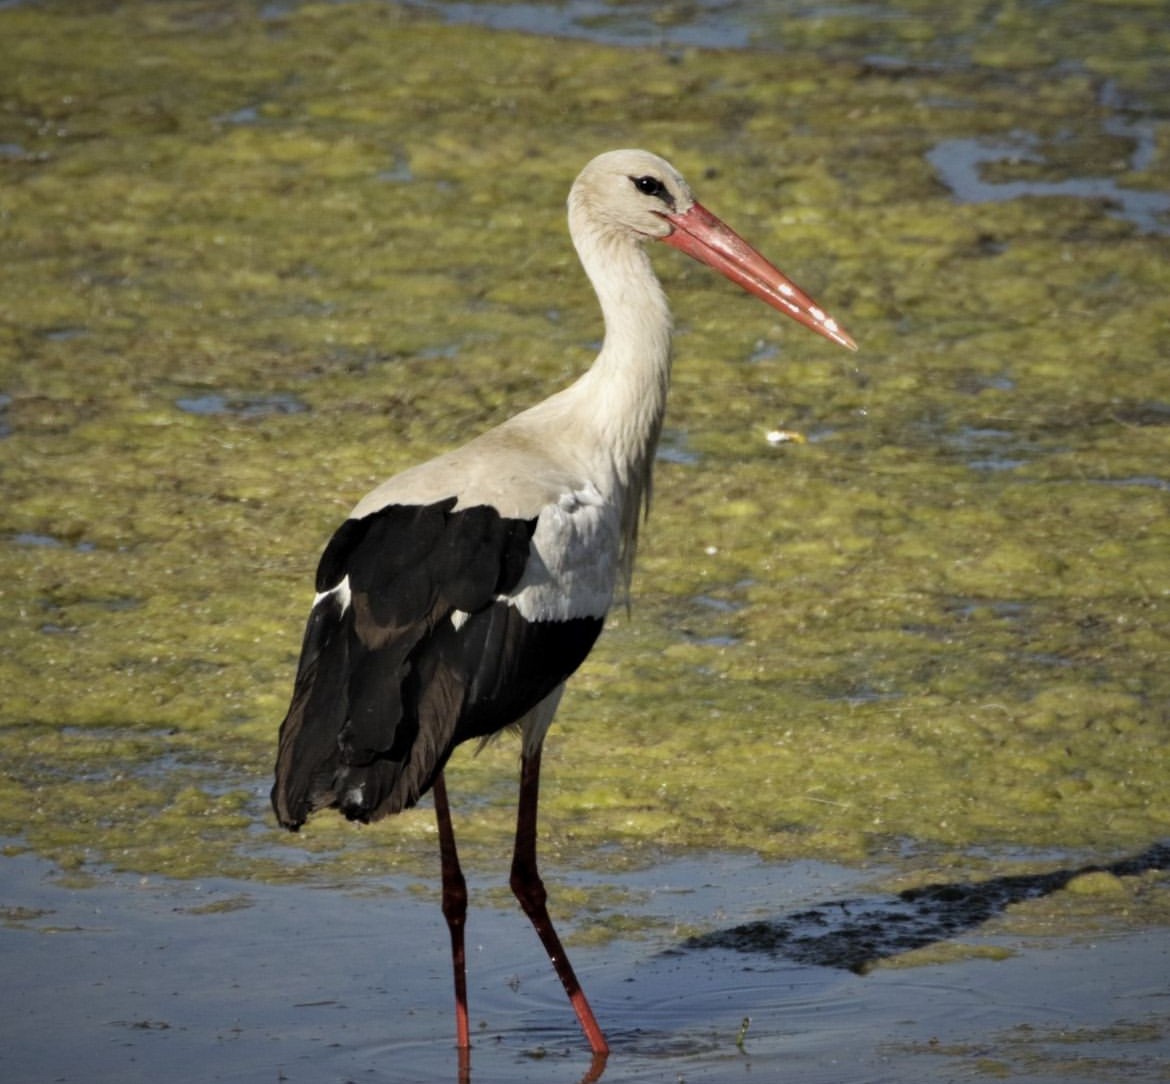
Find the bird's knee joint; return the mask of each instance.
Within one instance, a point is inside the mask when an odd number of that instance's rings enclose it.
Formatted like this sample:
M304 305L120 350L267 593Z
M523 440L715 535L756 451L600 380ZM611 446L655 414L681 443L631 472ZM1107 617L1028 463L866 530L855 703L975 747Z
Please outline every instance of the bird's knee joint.
M510 885L513 893L527 913L544 909L547 902L547 892L539 875L533 874L526 875L514 870L510 880Z
M467 910L469 898L465 883L461 880L457 882L449 882L444 884L441 906L442 912L449 925L463 924Z

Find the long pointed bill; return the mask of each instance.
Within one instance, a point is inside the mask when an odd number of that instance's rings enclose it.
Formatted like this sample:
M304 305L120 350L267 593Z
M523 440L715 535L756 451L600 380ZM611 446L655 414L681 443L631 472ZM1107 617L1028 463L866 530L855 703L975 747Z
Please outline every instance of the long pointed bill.
M663 215L673 227L673 232L661 240L716 270L751 293L808 328L849 349L857 350L856 344L850 335L809 296L718 218L696 201L687 212Z

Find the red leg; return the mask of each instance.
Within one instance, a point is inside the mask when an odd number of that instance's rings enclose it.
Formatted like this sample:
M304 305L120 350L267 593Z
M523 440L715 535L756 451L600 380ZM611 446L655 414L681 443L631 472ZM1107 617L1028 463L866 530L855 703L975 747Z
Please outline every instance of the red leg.
M512 890L534 926L567 993L595 1057L608 1054L609 1048L553 926L546 907L547 894L538 872L536 858L536 834L541 750L539 746L532 754L523 757L514 855L510 881Z
M464 933L468 896L465 881L460 868L451 821L444 777L440 772L432 787L439 833L442 879L442 910L448 925L451 938L456 1007L457 1047L465 1051L470 1045L465 965Z

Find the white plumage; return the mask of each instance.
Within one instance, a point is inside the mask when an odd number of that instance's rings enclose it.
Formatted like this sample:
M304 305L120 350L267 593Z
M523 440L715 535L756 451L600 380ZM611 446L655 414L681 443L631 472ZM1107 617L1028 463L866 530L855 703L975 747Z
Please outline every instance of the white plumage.
M443 776L445 762L457 744L519 723L524 733L520 797L512 885L554 962L595 1054L609 1049L548 917L534 852L540 749L568 678L587 654L617 593L628 586L641 515L649 500L653 457L664 413L671 366L669 309L644 248L646 240L661 240L712 266L771 305L837 343L853 348L851 338L804 293L694 199L685 181L667 162L645 151L625 150L601 155L586 166L572 187L568 201L570 234L601 305L605 326L604 346L594 363L574 384L451 452L397 474L360 500L323 554L290 709L281 729L273 802L279 821L295 831L315 809L332 806L353 820L370 821L411 805L433 787L440 830L444 909L452 935L459 1046L469 1045L462 935L467 895L456 857Z

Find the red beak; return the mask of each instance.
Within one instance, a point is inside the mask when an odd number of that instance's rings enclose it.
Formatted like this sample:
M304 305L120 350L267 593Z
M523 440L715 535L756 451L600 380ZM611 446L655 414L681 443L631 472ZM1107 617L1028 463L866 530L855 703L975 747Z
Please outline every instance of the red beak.
M718 218L696 202L684 213L662 215L674 227L673 232L661 240L716 270L751 293L808 328L853 351L858 348L851 336L808 295Z

